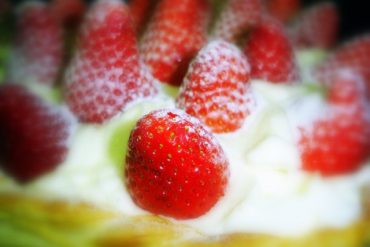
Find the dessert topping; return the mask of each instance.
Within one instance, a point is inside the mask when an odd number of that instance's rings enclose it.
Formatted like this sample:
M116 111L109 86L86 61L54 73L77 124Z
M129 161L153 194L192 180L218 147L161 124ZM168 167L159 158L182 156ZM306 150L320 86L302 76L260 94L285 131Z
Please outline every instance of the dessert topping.
M244 50L251 66L251 76L255 79L260 79L276 83L288 83L297 81L299 79L299 75L293 49L285 33L282 25L278 22L270 18L264 18L264 20L252 30L252 32L246 45Z
M229 171L227 158L221 147L211 133L205 130L198 120L178 110L159 110L152 112L140 119L130 136L128 154L126 160L125 174L127 188L132 198L137 205L150 212L180 219L196 218L206 213L224 194L228 181Z
M63 110L47 104L39 98L29 92L23 87L19 85L4 85L0 87L0 164L5 171L21 182L28 182L56 168L65 158L68 151L68 141L72 133L73 119L68 111Z
M132 17L134 28L139 35L144 28L152 13L153 9L155 9L155 6L158 1L156 0L130 0L129 3L130 13Z
M147 80L147 77L143 78L141 72L136 38L127 7L122 2L114 0L108 0L104 1L99 1L90 9L84 22L79 37L79 41L76 53L72 60L66 75L67 91L67 102L70 108L81 121L93 123L101 123L111 118L124 109L130 103L141 98L153 96L157 91L153 80Z
M315 72L317 79L324 82L330 80L330 77L338 71L344 69L348 69L352 70L362 76L366 82L367 88L368 97L370 98L370 70L369 66L370 62L370 35L367 34L356 38L338 47L323 63L319 65Z
M294 45L300 48L302 47L305 48L330 48L335 44L339 27L339 16L338 11L334 3L328 2L323 3L317 4L303 12L298 20L293 27L291 34L291 38Z
M154 77L165 83L173 85L180 85L187 70L191 60L205 43L210 10L207 0L164 0L159 3L153 16L143 37L141 47L141 52L144 61L148 66Z
M231 44L224 41L217 40L211 42L201 50L195 59L191 64L178 97L177 102L178 107L183 109L189 114L199 119L215 133L224 132L230 132L240 128L254 103L249 82L249 78L250 68L247 59L238 48Z
M349 71L341 71L334 75L329 82L327 102L327 108L323 110L322 117L314 121L311 126L301 129L300 148L303 167L306 171L314 172L318 172L323 175L339 175L354 171L362 164L366 156L368 142L369 120L368 116L369 112L364 91L364 83L361 77Z
M20 8L18 13L17 28L13 50L9 62L9 80L22 83L39 83L47 85L51 85L55 83L61 66L62 65L64 44L62 24L52 14L50 6L41 2L32 1L23 4Z
M293 18L294 18L300 9L301 5L300 0L265 0L268 13L272 16L276 18L285 23L288 22Z
M230 0L227 4L222 12L220 17L216 23L214 28L213 35L217 38L223 39L230 42L234 42L238 40L242 35L251 29L255 25L259 22L263 9L261 0Z

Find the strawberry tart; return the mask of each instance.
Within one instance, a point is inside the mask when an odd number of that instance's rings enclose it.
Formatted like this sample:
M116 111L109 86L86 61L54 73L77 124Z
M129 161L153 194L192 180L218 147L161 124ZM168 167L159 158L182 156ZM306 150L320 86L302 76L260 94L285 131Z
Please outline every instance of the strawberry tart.
M15 36L6 57L6 77L0 88L0 246L252 246L289 246L358 247L370 243L370 104L370 75L368 67L370 60L370 35L365 35L337 45L338 14L335 5L329 2L302 10L298 0L159 0L131 0L128 4L118 0L97 0L89 6L78 0L44 2L28 1L17 8Z

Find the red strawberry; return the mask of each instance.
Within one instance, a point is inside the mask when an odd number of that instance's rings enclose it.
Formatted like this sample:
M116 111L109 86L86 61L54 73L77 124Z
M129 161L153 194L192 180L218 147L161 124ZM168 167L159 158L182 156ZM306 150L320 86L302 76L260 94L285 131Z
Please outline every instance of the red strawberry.
M68 150L68 141L71 134L71 116L64 111L48 105L39 98L29 92L21 86L17 85L4 85L0 87L0 166L17 180L21 182L27 182L32 180L53 170L64 160Z
M354 171L360 167L366 157L368 141L367 138L369 129L368 112L365 99L363 92L363 81L358 77L351 73L343 73L335 75L330 82L328 97L328 108L324 110L323 117L317 120L308 128L303 128L300 140L300 146L303 169L310 172L318 172L326 176L343 174Z
M157 92L152 80L143 79L141 75L137 43L129 14L128 9L122 2L114 0L103 0L96 3L90 10L80 33L77 51L71 63L66 75L67 89L67 102L72 111L76 114L81 121L93 123L100 123L111 118L123 110L130 103L136 100L154 95Z
M162 82L174 85L180 85L186 72L191 59L193 58L205 42L210 9L207 0L164 0L159 3L152 19L145 33L142 41L141 50L144 62L146 63L154 76Z
M189 114L198 118L210 128L214 133L233 131L241 127L245 118L249 113L249 108L251 104L251 94L249 86L249 73L250 69L246 58L238 48L226 42L217 40L210 43L201 50L195 59L191 64L178 97L177 102L178 107L182 108Z
M227 4L215 26L213 33L215 37L223 39L227 41L233 42L237 41L240 36L251 29L255 25L259 22L262 12L262 4L261 0L230 0Z
M265 80L276 83L280 83L293 82L299 79L298 71L292 46L287 38L282 25L281 24L270 19L266 19L253 30L247 43L244 50L249 60L251 67L251 74L253 78Z
M265 0L267 8L268 11L270 15L278 19L283 22L287 22L291 20L297 13L299 10L301 6L300 0Z
M138 206L153 213L168 216L179 219L185 219L196 218L210 210L219 199L224 195L228 180L229 171L227 159L221 147L213 136L203 128L197 120L177 110L159 110L148 114L138 122L129 139L129 149L125 167L126 184L131 197Z
M362 76L366 82L367 88L368 97L370 97L370 35L364 35L364 36L357 38L342 45L336 49L332 55L331 55L321 64L318 67L315 71L316 76L319 81L327 81L331 76L339 71L348 69L352 70Z
M49 85L55 83L59 71L62 64L64 43L63 34L63 29L61 25L53 15L50 10L50 6L40 2L26 2L20 9L17 22L17 27L16 38L12 55L9 64L9 79L13 81L25 83L34 82Z
M53 12L59 20L69 26L78 24L80 20L81 20L86 7L84 1L82 0L53 0L52 3L52 8Z
M330 48L335 44L337 36L339 25L339 16L338 11L334 3L329 2L325 2L313 6L305 11L300 17L293 28L291 34L291 38L294 44L299 47L309 47Z
M129 3L130 12L133 20L134 29L138 32L136 33L141 33L141 32L145 26L145 25L150 18L150 15L155 6L158 1L156 0L131 0Z

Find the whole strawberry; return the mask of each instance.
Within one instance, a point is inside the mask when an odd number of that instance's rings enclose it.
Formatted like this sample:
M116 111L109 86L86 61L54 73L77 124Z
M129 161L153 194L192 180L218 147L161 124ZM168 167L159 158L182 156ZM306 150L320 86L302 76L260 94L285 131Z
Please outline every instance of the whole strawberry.
M235 42L246 32L247 32L260 21L261 16L263 12L263 6L261 0L230 0L225 7L215 25L213 32L214 37L226 40L226 41Z
M8 75L9 80L22 83L38 83L51 86L55 83L62 65L64 44L63 31L62 25L52 13L50 6L45 3L35 1L31 1L23 4L20 8L17 17L17 21L15 39L14 45L9 62Z
M206 35L210 8L207 0L164 0L159 3L143 37L141 45L141 53L145 64L147 64L154 77L165 83L173 85L180 85L186 72L190 62L206 41Z
M327 108L322 110L322 116L313 122L312 124L301 129L300 147L303 169L310 172L317 172L325 176L338 175L349 173L354 171L360 167L367 155L369 127L368 113L369 109L366 103L364 92L364 86L362 78L349 71L343 71L330 78L327 101L328 103Z
M343 44L336 49L327 59L316 68L314 72L319 81L324 82L328 81L335 74L339 71L344 70L351 70L363 77L366 83L368 97L370 98L370 71L369 67L370 61L370 35L368 34L356 38Z
M168 216L178 219L187 219L199 217L209 211L224 194L228 181L229 172L227 159L221 147L213 136L203 128L201 124L195 119L178 110L158 110L152 112L140 119L130 136L128 154L126 158L125 176L128 190L134 202L142 208L152 213Z
M136 36L132 26L127 6L120 1L116 0L102 0L95 3L88 13L83 25L79 37L77 50L68 69L65 80L67 84L67 103L74 114L83 122L96 123L101 123L111 118L125 109L129 103L156 94L157 90L153 81L142 78Z
M28 182L55 169L65 158L68 151L68 141L72 131L73 121L70 114L65 111L47 104L39 98L28 91L20 85L4 85L0 87L0 167L17 180L21 182Z
M339 16L338 11L334 3L328 2L324 2L313 6L302 13L300 17L295 24L292 30L291 34L291 38L294 45L300 48L330 48L335 44L339 28Z
M248 58L251 68L251 78L264 80L275 83L289 83L297 81L299 79L299 75L294 54L293 49L285 33L283 26L278 22L270 18L266 18L257 26L252 31L248 41L245 46L244 51Z
M224 41L217 40L211 42L200 51L197 56L191 64L178 97L177 102L178 107L183 109L189 114L199 119L215 133L233 131L241 127L245 118L249 113L249 109L253 105L252 96L249 85L249 75L250 69L247 59L238 48L231 44Z

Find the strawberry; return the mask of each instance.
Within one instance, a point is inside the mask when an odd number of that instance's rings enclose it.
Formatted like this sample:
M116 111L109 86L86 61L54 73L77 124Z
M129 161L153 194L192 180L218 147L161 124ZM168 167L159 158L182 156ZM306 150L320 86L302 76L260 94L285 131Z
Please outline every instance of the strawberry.
M77 25L80 21L81 20L83 15L86 8L85 4L83 0L53 0L52 3L52 10L53 12L60 21L64 23L68 26Z
M251 104L251 94L249 86L249 73L250 69L246 58L237 47L224 41L217 40L211 42L200 51L195 59L191 64L180 91L177 101L177 106L183 109L189 114L199 119L215 133L234 131L242 126L245 118L249 113L249 108Z
M67 102L70 108L81 121L92 123L101 123L111 118L126 108L128 104L136 100L154 95L157 91L153 80L148 80L141 75L139 58L135 33L132 26L127 6L117 0L103 0L95 3L90 10L85 21L82 25L82 30L79 36L79 42L75 56L73 58L66 74L67 92Z
M206 131L196 119L178 110L159 110L152 112L140 119L130 136L128 154L126 158L125 174L126 178L126 185L133 200L137 205L152 213L168 216L178 219L185 219L196 218L210 210L219 199L224 195L228 180L229 171L227 159L221 147L210 133Z
M299 145L300 147L303 169L310 172L318 172L325 176L339 175L348 173L354 171L360 167L366 157L368 141L367 137L369 133L369 121L366 115L369 111L364 94L363 87L363 82L361 78L352 73L342 72L332 77L329 83L328 102L328 107L323 112L323 117L317 119L310 127L301 129L301 134Z
M367 88L368 97L370 97L370 71L369 67L370 61L370 35L365 35L354 39L340 46L321 64L316 68L314 72L319 81L326 81L334 74L341 70L350 69L362 76L366 82Z
M145 26L145 25L150 18L151 13L155 6L158 1L159 0L131 0L129 3L130 12L133 20L134 30L135 28L136 32L140 34L143 30Z
M16 37L12 54L9 63L9 80L24 83L34 82L44 84L49 86L55 83L62 64L64 43L62 26L52 14L50 10L50 6L41 2L31 1L22 5L18 13Z
M213 37L220 38L232 42L236 42L245 32L249 31L252 27L258 23L262 14L262 4L261 0L230 0L222 12L220 17L216 23L213 32Z
M268 13L272 16L278 19L283 22L287 22L291 20L298 12L301 6L300 0L265 0L265 2L267 9Z
M20 182L28 182L55 169L65 158L68 151L68 141L70 137L72 129L72 120L71 115L64 111L55 107L50 106L34 95L29 92L21 85L8 85L0 86L0 165L4 171L11 175Z
M141 47L141 51L144 62L147 64L154 77L165 83L173 85L180 85L186 72L191 59L193 58L206 41L206 33L208 22L210 9L207 0L164 0L159 3L153 16L143 37Z
M291 38L293 43L298 47L309 47L330 48L335 44L339 27L339 16L338 11L334 3L329 2L325 2L317 4L303 12L298 20L293 27L291 34Z
M244 50L249 60L251 67L251 76L256 79L266 80L275 83L280 83L293 82L299 80L299 75L294 54L293 49L285 33L282 25L274 20L270 19L265 19L257 26L252 31L248 41L245 46Z

